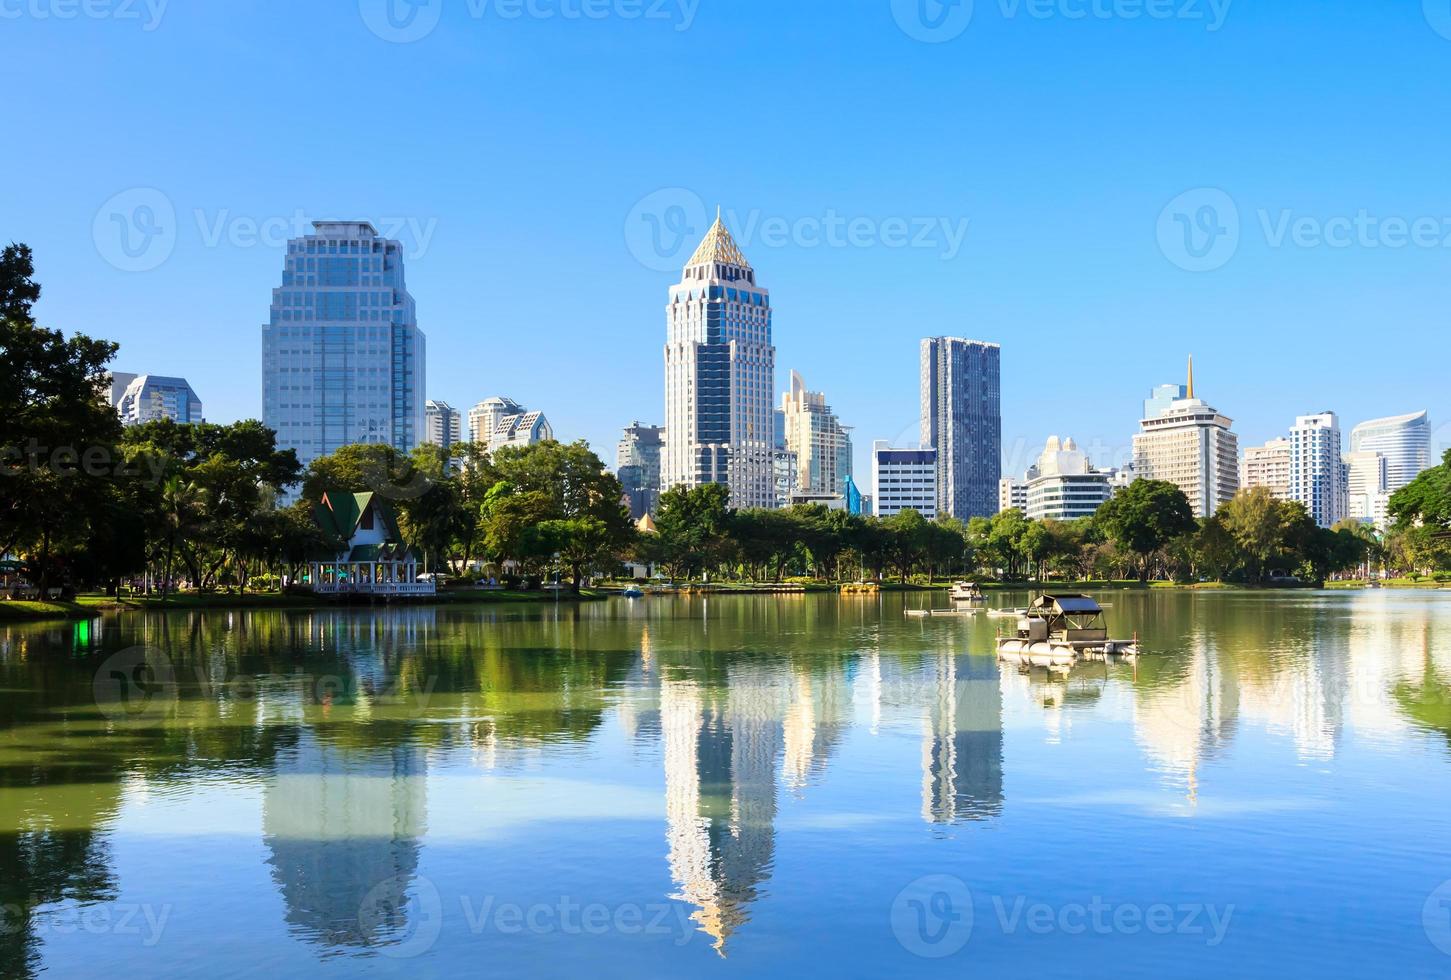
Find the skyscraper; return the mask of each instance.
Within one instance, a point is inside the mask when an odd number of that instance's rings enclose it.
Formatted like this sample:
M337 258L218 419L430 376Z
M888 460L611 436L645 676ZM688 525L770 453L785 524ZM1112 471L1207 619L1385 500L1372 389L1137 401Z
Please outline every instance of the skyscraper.
M1350 452L1373 451L1386 457L1386 491L1391 493L1403 487L1431 465L1430 450L1431 433L1427 412L1420 412L1365 421L1355 426L1350 433Z
M754 271L718 216L682 272L681 282L671 287L667 309L667 342L665 346L666 443L662 459L662 488L726 483L733 507L774 507L772 400L775 362L769 293L757 284Z
M852 446L847 427L842 426L838 418L831 410L823 393L808 391L800 374L794 370L790 373L791 387L783 396L781 412L784 422L786 446L796 457L796 491L811 494L842 493L845 479L852 476Z
M401 244L381 237L370 223L358 221L314 222L314 234L289 241L280 289L274 289L269 323L263 328L263 415L265 424L277 432L279 448L295 449L303 466L350 443L382 443L407 453L421 440L424 426L425 338L417 323L414 301L406 287Z
M938 514L965 520L975 516L991 516L997 512L998 488L1001 466L1000 345L948 337L922 339L920 349L921 440L923 446L938 450Z
M123 424L129 426L166 418L181 424L204 422L202 403L188 382L182 378L148 375L113 375L113 386L119 386L122 379L126 380L125 386L115 397L114 404Z
M1211 516L1237 492L1239 483L1237 436L1231 431L1232 421L1195 395L1191 357L1185 398L1174 400L1161 414L1141 420L1141 431L1133 436L1134 470L1137 477L1173 483L1184 492L1196 517Z
M552 427L542 412L528 410L512 398L495 396L478 403L468 413L469 440L492 451L507 445L521 446L554 439Z
M643 425L635 420L625 428L617 446L616 472L630 505L632 517L638 520L646 514L654 512L660 491L661 459L665 433L664 427Z
M1337 416L1332 411L1298 417L1290 433L1290 498L1303 504L1312 518L1322 527L1330 527L1345 517L1345 473L1341 449L1341 437Z
M462 422L460 412L444 401L428 400L425 404L425 428L423 441L441 447L446 451L462 441Z
M1386 456L1371 450L1350 451L1343 456L1347 474L1346 516L1357 521L1371 523L1384 528L1388 519L1388 506L1390 494L1387 490L1388 472L1388 461Z

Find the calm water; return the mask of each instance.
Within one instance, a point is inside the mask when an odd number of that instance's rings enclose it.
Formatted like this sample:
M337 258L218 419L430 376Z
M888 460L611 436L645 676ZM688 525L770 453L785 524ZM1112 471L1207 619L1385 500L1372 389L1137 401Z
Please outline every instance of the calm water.
M583 607L121 616L89 626L0 628L0 976L143 976L696 976L916 973L952 975L1451 975L1451 593L1282 594L1105 593L1116 634L1137 631L1154 654L1134 665L1085 665L1064 678L1000 668L990 652L997 619L906 619L903 606L942 602L925 596L612 600Z

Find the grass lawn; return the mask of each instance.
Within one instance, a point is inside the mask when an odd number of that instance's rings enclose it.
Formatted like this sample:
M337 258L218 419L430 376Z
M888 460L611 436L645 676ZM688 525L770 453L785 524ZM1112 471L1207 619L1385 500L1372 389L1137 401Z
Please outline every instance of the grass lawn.
M130 596L119 598L103 595L80 595L73 601L0 601L0 622L86 619L108 610L140 609L144 610L281 609L320 609L362 604L277 593L258 593L230 594L223 593L180 593L163 599L158 596ZM479 605L506 602L561 602L588 601L605 598L604 593L585 589L577 597L567 592L556 595L552 592L461 590L446 590L432 599L406 605Z

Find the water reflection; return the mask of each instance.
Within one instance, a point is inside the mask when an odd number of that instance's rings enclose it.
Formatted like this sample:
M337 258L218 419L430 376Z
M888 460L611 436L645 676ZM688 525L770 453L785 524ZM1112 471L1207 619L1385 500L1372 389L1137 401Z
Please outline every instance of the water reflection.
M906 620L892 600L756 599L605 604L577 609L406 610L127 616L88 627L12 627L0 636L0 976L33 976L45 963L49 910L115 901L121 885L111 838L126 829L125 804L153 789L208 784L261 791L259 838L289 933L320 955L374 955L416 923L409 897L422 878L430 846L429 773L452 771L505 780L589 759L599 784L622 772L648 768L663 788L663 835L654 851L696 927L722 955L750 939L749 925L778 889L782 816L845 782L867 780L884 818L930 825L934 834L969 834L1002 816L1023 772L1006 764L1014 745L1062 752L1083 737L1129 746L1167 804L1191 814L1219 793L1217 768L1246 737L1284 748L1300 764L1333 768L1349 741L1396 747L1429 734L1443 759L1451 755L1451 647L1438 597L1420 594L1258 596L1124 593L1114 606L1156 652L1133 665L1083 664L1064 675L998 668L988 622ZM135 715L96 703L95 674L115 651L140 645L165 655L174 680ZM895 793L899 773L912 798Z

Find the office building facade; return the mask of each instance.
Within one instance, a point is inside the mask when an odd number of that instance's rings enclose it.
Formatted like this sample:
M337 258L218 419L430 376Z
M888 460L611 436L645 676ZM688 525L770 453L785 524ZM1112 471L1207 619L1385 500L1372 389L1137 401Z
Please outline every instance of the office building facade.
M428 399L425 403L425 416L424 441L443 448L447 452L462 441L462 422L461 413L446 402Z
M885 441L877 441L873 444L872 459L872 489L873 511L877 517L890 517L907 509L915 509L930 521L937 518L938 487L938 462L936 449L893 448Z
M844 480L852 476L852 446L848 428L842 425L827 403L823 393L808 391L800 374L793 370L790 375L791 387L783 396L780 414L783 421L786 448L795 455L797 471L794 490L801 492L816 494L841 492Z
M998 482L1001 475L1001 420L1000 347L996 344L951 337L923 338L920 350L921 444L938 450L938 514L965 520L975 516L990 516L997 511Z
M1342 458L1341 435L1337 416L1332 411L1298 417L1290 432L1290 499L1302 503L1314 521L1322 527L1330 527L1346 517L1345 498L1345 472Z
M1403 487L1431 465L1431 428L1426 411L1365 421L1355 426L1350 432L1349 447L1351 453L1371 451L1378 453L1386 458L1386 492L1391 493Z
M665 433L664 427L643 425L637 420L624 429L616 451L616 474L620 481L633 517L637 520L655 511L661 489L661 462Z
M1212 516L1222 504L1233 498L1239 487L1239 469L1237 435L1231 431L1232 420L1195 395L1191 364L1185 398L1175 400L1159 414L1140 421L1140 432L1133 436L1134 455L1133 468L1136 477L1173 483L1185 493L1195 517Z
M200 423L204 420L202 403L186 379L145 374L141 375L116 374L112 376L113 405L124 425L130 426L163 419L169 419L180 424Z
M269 322L263 329L263 420L277 433L279 448L293 448L304 465L345 445L357 443L387 444L406 454L423 438L427 342L417 323L415 304L406 287L401 243L381 237L369 222L314 222L314 233L288 242L281 287L274 289Z
M1031 519L1067 521L1090 516L1111 496L1110 473L1096 471L1071 437L1060 442L1057 436L1050 436L1036 466L1025 487L1026 516Z

